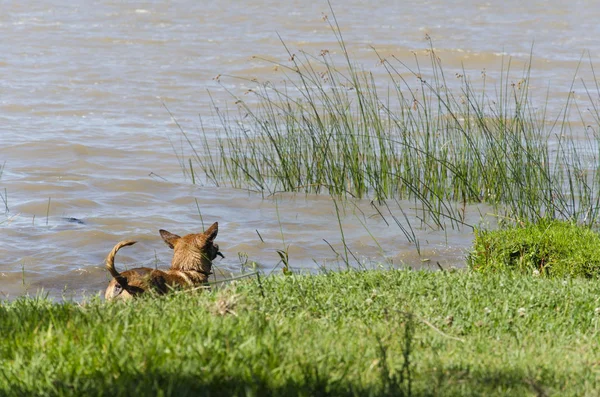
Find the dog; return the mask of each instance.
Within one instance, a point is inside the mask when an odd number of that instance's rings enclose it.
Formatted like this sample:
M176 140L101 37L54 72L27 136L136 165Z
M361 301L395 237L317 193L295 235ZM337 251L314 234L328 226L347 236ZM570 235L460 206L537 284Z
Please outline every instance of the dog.
M141 294L147 291L152 290L159 294L164 294L178 287L182 288L206 285L209 276L212 272L212 261L218 256L224 257L219 248L214 242L218 232L218 223L216 222L203 233L191 234L182 237L164 230L159 231L161 236L168 246L174 250L173 258L170 269L166 271L144 267L136 268L119 273L115 268L114 260L117 252L123 247L133 245L137 241L127 240L117 243L107 257L105 266L113 278L106 289L105 294L105 300L126 300Z

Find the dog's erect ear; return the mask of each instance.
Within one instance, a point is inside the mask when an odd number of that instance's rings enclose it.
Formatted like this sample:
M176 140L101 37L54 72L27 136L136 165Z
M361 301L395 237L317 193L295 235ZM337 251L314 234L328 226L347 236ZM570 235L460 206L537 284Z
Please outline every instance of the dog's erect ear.
M207 242L211 242L216 238L218 231L218 222L214 222L204 233L204 235L207 236Z
M181 238L181 237L175 234L174 234L160 228L159 232L161 236L167 245L172 249L173 249L175 244L177 240Z

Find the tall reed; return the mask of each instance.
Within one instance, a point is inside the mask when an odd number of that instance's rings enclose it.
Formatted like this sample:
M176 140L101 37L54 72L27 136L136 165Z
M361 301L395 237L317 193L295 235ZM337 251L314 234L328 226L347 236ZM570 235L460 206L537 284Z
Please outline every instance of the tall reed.
M253 101L246 101L232 93L238 106L237 115L214 108L220 127L214 144L205 129L202 149L193 146L195 139L185 136L193 149L193 158L204 175L205 182L255 190L268 194L283 191L330 194L339 197L367 197L375 200L400 199L413 200L441 223L443 218L459 224L464 221L464 211L459 210L467 203L488 203L496 206L501 214L523 220L550 218L570 219L592 224L598 220L600 179L597 137L585 130L574 132L570 110L577 105L569 94L563 109L554 120L547 117L546 104L538 110L529 97L530 67L516 80L512 78L511 61L503 61L500 86L489 92L485 74L482 83L473 84L465 72L456 75L459 89L451 89L439 57L430 44L428 68L412 68L394 57L387 59L374 52L387 73L385 81L377 81L372 73L356 65L350 56L334 16L330 26L339 46L341 61L326 50L315 56L302 52L294 53L282 42L290 60L289 65L277 65L285 74L284 83L256 82ZM596 125L600 119L596 106L591 106ZM588 91L589 99L594 105L593 95ZM586 138L577 141L575 134Z

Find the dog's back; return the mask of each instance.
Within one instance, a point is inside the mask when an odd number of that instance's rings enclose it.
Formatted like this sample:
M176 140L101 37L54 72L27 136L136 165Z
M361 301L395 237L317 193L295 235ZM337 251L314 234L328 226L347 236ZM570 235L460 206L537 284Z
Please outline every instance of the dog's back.
M174 288L183 287L191 287L201 285L208 282L208 275L194 271L169 270L165 271L144 267L132 269L119 273L120 278L114 278L110 281L105 293L105 300L120 299L128 299L145 292L151 290L159 294L163 294Z
M121 248L135 244L135 241L127 240L117 243L106 258L106 267L113 278L106 289L105 294L105 299L108 300L117 298L122 299L128 299L138 294L145 292L151 285L150 275L154 269L143 267L133 269L120 273L116 270L114 262L116 254Z

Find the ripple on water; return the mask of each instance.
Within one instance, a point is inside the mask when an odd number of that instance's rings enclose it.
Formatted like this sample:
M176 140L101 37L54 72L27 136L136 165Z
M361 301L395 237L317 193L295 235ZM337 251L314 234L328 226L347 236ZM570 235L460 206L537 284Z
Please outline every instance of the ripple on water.
M0 211L1 240L0 296L27 293L19 278L24 263L30 288L44 288L60 298L65 284L70 291L100 290L108 279L101 263L110 249L120 239L133 238L141 242L119 253L118 264L152 263L169 264L171 252L156 233L160 227L182 235L218 220L220 227L218 242L226 258L217 265L226 272L240 271L239 253L269 270L279 262L278 250L288 250L292 268L313 270L324 264L342 268L345 254L339 223L348 247L358 262L388 261L396 265L461 264L472 239L471 229L437 231L425 230L413 202L400 202L411 226L399 212L397 218L418 237L421 254L384 210L387 221L364 199L343 208L339 220L331 197L284 194L266 197L241 190L193 186L179 167L195 156L178 130L180 125L202 154L203 126L210 142L222 125L214 107L227 119L239 115L233 94L253 104L248 90L255 87L254 78L279 84L284 77L282 71L292 64L280 36L293 54L315 56L327 49L335 62L342 53L323 15L331 14L326 2L246 2L243 7L232 7L232 2L154 2L143 5L101 0L92 7L80 7L64 0L45 2L3 2L0 17L0 92L0 165L6 163L0 181ZM414 68L416 59L426 75L430 43L423 37L428 33L445 69L449 89L458 88L462 82L454 73L465 74L476 85L483 85L483 70L488 94L500 91L499 83L517 81L530 57L534 38L531 99L555 118L574 89L579 99L587 97L582 85L570 88L575 72L593 87L595 79L589 67L578 63L583 51L597 54L599 5L586 3L586 20L581 19L581 9L566 1L528 2L511 0L485 3L461 0L452 7L440 0L434 0L414 12L400 2L384 2L375 7L369 2L349 0L335 10L348 50L356 64L368 70L384 90L393 85L373 48L385 59L397 59ZM419 88L416 77L404 69L399 76ZM85 220L83 225L64 220L71 217ZM473 218L487 211L472 207ZM506 77L508 57L514 73Z

